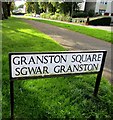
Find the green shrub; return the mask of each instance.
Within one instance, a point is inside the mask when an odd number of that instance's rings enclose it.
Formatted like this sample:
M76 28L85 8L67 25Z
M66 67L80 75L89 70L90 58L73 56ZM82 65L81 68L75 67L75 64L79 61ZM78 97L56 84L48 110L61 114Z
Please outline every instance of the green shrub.
M26 13L28 14L24 14L24 16L32 16L32 13Z
M81 18L89 16L88 15L88 13L84 12L74 12L72 16L74 17L72 18L77 18L77 17Z
M64 17L64 21L71 22L72 22L72 18L68 15L67 15Z
M53 13L42 13L39 15L43 18L45 18L49 19L52 14Z
M58 20L58 18L62 15L60 14L55 12L56 19Z
M56 20L56 16L54 15L53 15L49 17L51 18L49 19Z
M60 17L59 15L58 20L63 21L65 21L65 15L64 14L60 14Z
M55 13L53 16L52 13L42 13L39 15L43 18L45 18L55 20L65 21L69 22L72 21L71 17L68 15L61 14L59 13Z
M46 16L47 20L48 19L50 18L52 14L51 13L47 13Z
M39 15L43 18L46 18L46 13L42 13Z
M89 10L88 12L88 16L91 17L93 17L95 14L94 10Z
M109 26L111 22L111 17L102 17L104 18L99 18L94 20L90 20L89 23L89 25L96 25Z
M90 10L87 12L73 12L73 16L72 14L73 18L79 18L77 17L81 18L86 17L88 16L91 17L95 16L94 10Z
M50 17L50 19L55 20L60 20L60 18L61 14L57 13L56 13Z

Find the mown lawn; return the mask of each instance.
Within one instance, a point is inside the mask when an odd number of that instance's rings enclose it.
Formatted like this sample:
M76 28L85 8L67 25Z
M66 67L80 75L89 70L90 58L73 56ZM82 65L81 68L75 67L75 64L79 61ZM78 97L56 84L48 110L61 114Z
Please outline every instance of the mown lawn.
M15 104L14 114L16 119L22 119L26 118L26 120L43 119L53 119L57 118L59 119L63 118L68 119L75 118L79 120L80 118L83 119L91 119L91 120L96 118L100 120L109 119L113 120L113 99L112 95L113 95L112 91L113 89L109 83L108 81L103 78L102 79L99 90L98 96L96 99L93 95L93 92L95 83L96 75L86 75L82 76L72 76L66 77L50 78L31 80L16 81L14 82L15 100ZM3 21L3 28L2 33L3 31L2 48L2 103L2 111L3 119L11 117L10 116L10 95L9 68L8 53L11 52L28 52L51 51L64 51L65 49L61 46L52 40L51 38L35 29L26 23L25 23L19 19L15 18L11 18Z
M112 41L111 36L113 36L113 32L111 32L103 30L95 29L82 26L79 26L70 24L62 23L53 21L45 20L37 19L33 18L35 19L31 19L39 22L41 22L49 24L60 27L64 28L77 32L84 34L89 36L94 37L98 39L100 39L108 42L113 43L113 39Z

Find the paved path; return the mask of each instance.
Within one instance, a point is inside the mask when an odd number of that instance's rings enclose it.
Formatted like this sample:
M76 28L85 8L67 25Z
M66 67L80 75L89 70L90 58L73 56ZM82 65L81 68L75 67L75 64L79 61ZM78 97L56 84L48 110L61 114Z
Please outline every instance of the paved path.
M30 24L35 28L36 28L44 33L48 35L58 42L62 45L69 50L107 50L108 52L106 61L104 70L104 74L110 81L111 82L113 83L113 80L111 78L111 46L113 46L113 45L110 44L110 43L102 41L98 39L91 37L75 32L62 28L54 26L48 24L42 23L36 21L24 19L24 21ZM113 58L112 59L113 61Z
M94 26L88 25L90 26L86 26L94 29L98 29L105 30L111 32L113 32L113 26Z
M81 24L77 23L79 24L71 22L67 22L55 20L46 19L44 18L45 19L41 18L36 18L34 19L39 19L53 21L63 23L75 25L80 26L88 27L94 29L107 30L105 31L113 32L113 25L111 26L97 26L89 25ZM32 18L34 18L33 16Z
M104 30L111 32L113 32L113 24L110 25L112 26L98 26L88 25L76 23L70 22L66 22L57 20L53 20L42 18L29 16L26 16L26 18L40 19L45 20L53 21L63 23L75 25L87 27L89 27L93 29L97 29ZM15 17L19 18L23 18L23 15L12 15Z
M76 23L70 22L66 22L57 20L53 20L42 18L31 17L31 18L38 19L46 20L58 22L63 23L75 25L80 26L88 27L94 29L107 30L105 31L113 32L113 25L109 26L98 26L88 25Z

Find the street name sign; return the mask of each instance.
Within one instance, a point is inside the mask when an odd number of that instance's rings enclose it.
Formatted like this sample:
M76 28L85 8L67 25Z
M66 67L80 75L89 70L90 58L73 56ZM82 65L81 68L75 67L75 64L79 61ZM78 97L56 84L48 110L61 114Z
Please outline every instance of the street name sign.
M25 80L33 78L31 79L33 79L49 77L58 76L74 75L85 74L91 74L96 73L97 75L94 91L94 96L97 96L98 91L101 79L102 73L104 66L107 50L85 50L83 51L77 51L59 52L49 52L31 53L23 53L25 52L19 53L9 53L9 62L10 80L10 89L11 107L11 119L13 120L14 118L14 81L17 80L23 79Z
M39 77L43 77L59 75L81 74L84 73L95 73L100 71L101 66L104 53L104 51L86 51L80 52L61 52L37 53L10 53L10 65L11 75L11 79L31 78L32 77L34 78Z

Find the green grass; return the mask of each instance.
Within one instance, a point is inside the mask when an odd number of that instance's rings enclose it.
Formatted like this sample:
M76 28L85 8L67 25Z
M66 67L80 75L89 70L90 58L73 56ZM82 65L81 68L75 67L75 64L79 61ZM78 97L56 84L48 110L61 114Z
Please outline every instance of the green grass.
M100 120L110 119L112 120L113 118L113 102L112 104L113 99L112 95L113 95L112 91L113 89L109 83L108 81L103 78L102 79L99 90L98 96L96 99L93 95L93 92L95 83L96 75L85 75L83 76L75 76L65 77L51 78L31 80L22 81L16 81L14 82L15 100L15 104L14 114L16 119L20 118L21 119L29 120L40 119L53 119L57 118L59 119L63 118L68 119L75 118L79 120L80 118L83 119L92 119L96 118ZM9 83L10 85L9 78L8 53L11 52L27 52L50 51L62 51L66 50L61 46L52 40L51 38L44 34L33 28L29 25L18 19L14 18L9 18L11 19L5 20L3 22L3 33L2 64L3 70L2 68L3 73L2 80L2 114L4 119L10 117L10 88Z
M108 42L113 43L113 39L112 41L111 36L113 36L113 32L111 32L103 30L95 29L82 26L80 26L69 24L63 23L52 21L47 20L35 19L31 19L39 22L41 22L49 24L60 27L64 28L77 32L90 36L95 38L103 40Z

